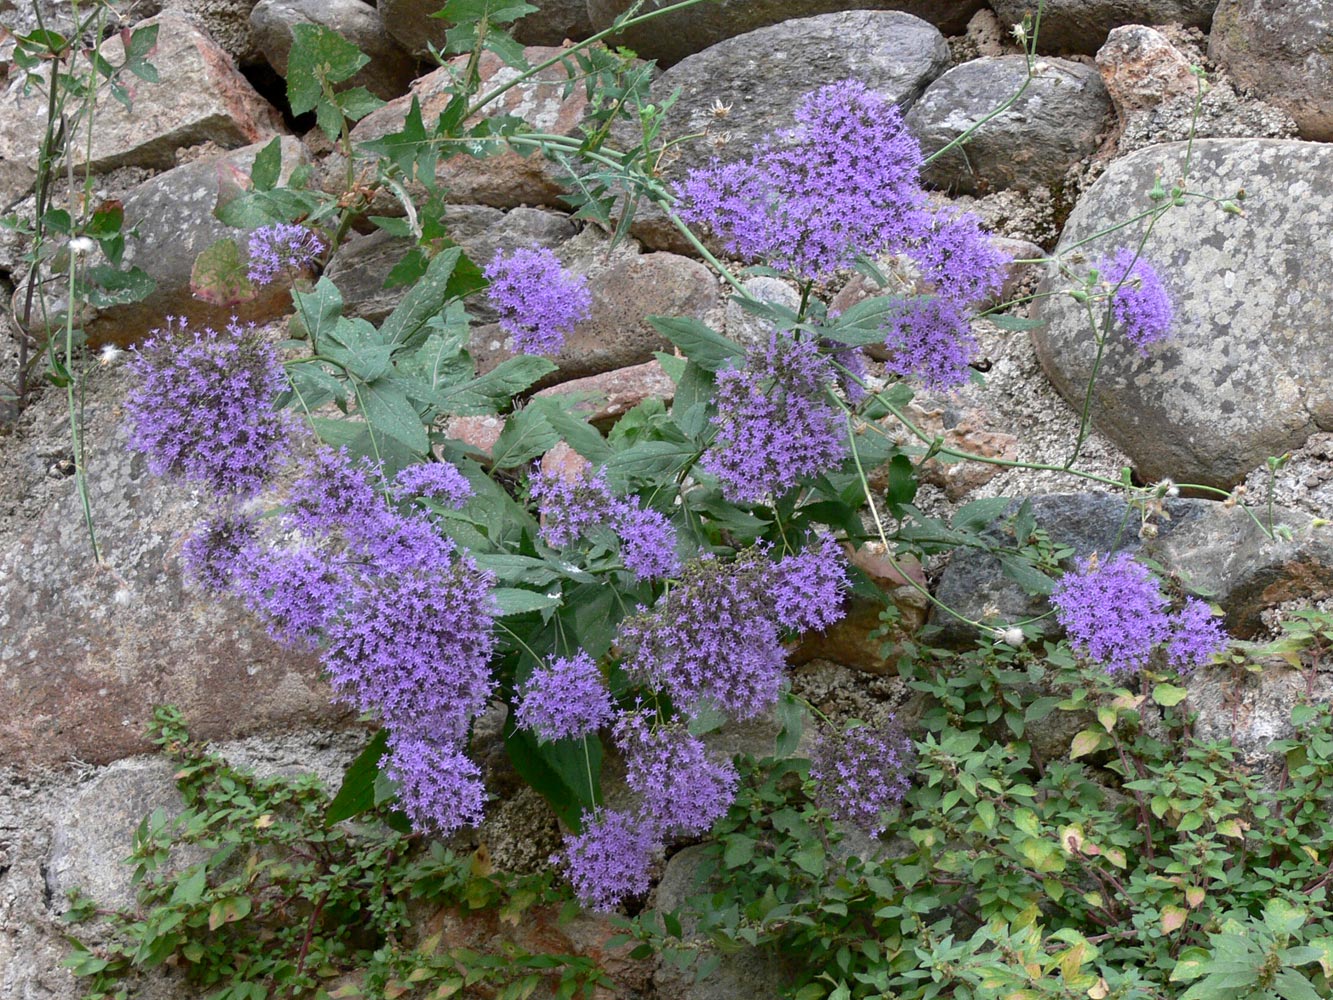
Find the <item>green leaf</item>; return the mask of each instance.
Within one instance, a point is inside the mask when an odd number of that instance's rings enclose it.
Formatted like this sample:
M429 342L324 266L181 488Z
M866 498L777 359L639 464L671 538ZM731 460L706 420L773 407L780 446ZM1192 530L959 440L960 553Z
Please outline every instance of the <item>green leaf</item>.
M520 466L543 454L559 441L559 436L540 408L525 408L510 415L492 451L492 460L497 469L511 468Z
M786 759L794 753L799 745L806 721L806 710L804 704L789 691L784 691L779 699L777 707L777 721L780 727L776 740L774 754L779 759Z
M384 106L386 102L372 94L363 85L339 92L335 98L337 106L349 121L356 121Z
M93 285L85 289L89 303L99 308L131 303L143 300L156 291L157 283L147 272L136 266L123 271L108 265L98 265L89 269L88 276Z
M753 838L741 835L733 835L727 838L723 855L723 862L726 868L731 869L746 865L753 859L756 843Z
M195 298L214 305L228 307L254 299L258 293L248 276L248 257L231 237L224 237L209 246L198 255L191 272L190 291Z
M603 750L600 740L591 737L586 740L561 740L541 745L529 731L513 726L505 726L504 745L519 775L549 803L558 817L574 832L582 832L582 812L596 808L601 799L600 779Z
M326 826L331 826L364 813L375 806L374 785L381 758L387 753L388 729L379 729L368 744L347 768L339 791L326 809L324 820Z
M707 371L717 371L727 366L730 361L744 355L744 348L713 330L698 320L686 317L647 316L647 320L657 331L677 346L688 359Z
M559 594L552 595L519 588L496 588L492 593L500 612L500 617L508 617L558 607L563 603Z
M252 191L234 194L224 190L224 182L220 182L218 204L214 211L215 217L228 226L245 229L252 229L275 223L290 222L308 215L319 206L319 196L311 192L296 190L290 187L279 187L269 191Z
M822 844L814 840L807 842L792 855L792 861L799 867L808 874L818 877L824 874L826 863L825 849Z
M432 398L442 412L459 415L481 415L495 413L509 404L516 395L524 391L557 368L549 359L533 356L523 355L508 359L491 371L468 382L435 393Z
M913 463L906 455L899 454L893 456L889 464L888 475L888 485L886 490L885 499L891 510L899 509L913 502L917 492L918 484Z
M1177 705L1188 696L1188 689L1181 687L1163 683L1153 686L1152 697L1155 703L1164 707L1171 707Z
M627 485L632 481L647 482L657 485L673 477L698 455L698 448L690 442L647 441L636 443L624 451L617 453L608 464L608 474L613 484Z
M1000 328L1008 331L1021 332L1039 328L1047 324L1044 320L1024 318L1004 313L992 313L982 317Z
M255 157L251 170L250 179L255 191L264 192L272 190L277 184L281 173L281 137L275 137Z
M341 294L336 285L326 277L321 277L311 292L292 291L292 295L296 308L296 318L305 334L310 337L314 352L319 355L328 344L338 342L330 337L342 317L343 302Z
M432 188L435 180L435 167L438 157L437 147L433 140L433 135L425 129L418 98L414 93L402 130L362 144L361 148L371 155L384 157L399 169L407 178Z
M455 24L481 21L484 18L492 24L502 24L511 22L531 13L537 12L538 8L521 0L449 0L441 8L429 16L450 21Z
M314 110L323 95L323 83L333 84L350 78L370 61L356 46L332 30L321 25L309 23L299 23L292 26L292 45L288 55L287 90L290 108L293 114L298 115Z
M912 297L892 296L876 296L855 304L826 326L820 326L820 333L830 340L852 346L865 346L885 342L884 324L901 310L905 303L912 301Z
M579 454L597 465L604 465L613 455L611 447L596 428L590 425L584 417L571 411L567 402L559 397L545 397L532 400L528 405L542 409L551 425L564 441Z
M956 511L952 519L951 525L956 531L979 531L988 526L1004 514L1011 501L1007 497L991 497L976 500L966 503Z
M1049 595L1054 588L1054 581L1038 570L1025 558L1007 553L1000 553L998 557L1004 575L1018 583L1027 593L1035 595Z
M449 285L450 279L462 255L461 248L452 247L435 256L429 263L425 273L381 325L380 331L385 343L412 344L418 339L430 320L440 314L451 295Z
M392 379L381 379L369 384L363 384L356 387L356 398L368 424L375 433L386 435L400 442L413 454L424 455L429 451L428 433L419 415L403 390Z
M189 875L177 883L171 895L170 904L178 904L190 905L200 902L207 887L207 870L202 864L192 868Z
M243 918L251 912L251 899L247 896L236 896L222 899L215 902L209 910L208 925L211 931L216 930L225 924L234 922Z

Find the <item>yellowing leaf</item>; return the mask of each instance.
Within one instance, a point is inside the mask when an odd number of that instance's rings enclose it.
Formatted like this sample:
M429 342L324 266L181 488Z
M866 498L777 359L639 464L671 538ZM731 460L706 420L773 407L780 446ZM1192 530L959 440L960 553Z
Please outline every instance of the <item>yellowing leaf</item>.
M1084 834L1081 826L1076 824L1063 827L1058 835L1061 848L1067 853L1081 853L1084 842Z
M1161 925L1164 933L1170 934L1182 927L1188 917L1188 911L1181 907L1173 905L1164 906L1161 913Z
M1109 986L1104 978L1099 977L1094 985L1087 992L1090 1000L1103 1000L1109 993Z
M1153 700L1159 705L1166 707L1176 706L1188 696L1188 690L1183 687L1162 683L1154 686L1152 694Z
M1119 848L1107 848L1102 851L1104 857L1116 867L1122 869L1127 868L1127 859L1124 851Z
M1083 730L1074 737L1071 743L1071 749L1070 756L1072 760L1097 751L1107 744L1107 739L1104 733L1093 730Z
M1191 909L1196 909L1206 900L1206 891L1203 887L1193 886L1185 889L1185 895L1187 906Z
M1097 709L1096 716L1098 721L1108 733L1113 730L1117 719L1117 711L1113 708L1104 706Z
M1217 834L1227 837L1239 839L1244 838L1244 833L1242 827L1239 821L1232 819L1221 821L1216 827Z

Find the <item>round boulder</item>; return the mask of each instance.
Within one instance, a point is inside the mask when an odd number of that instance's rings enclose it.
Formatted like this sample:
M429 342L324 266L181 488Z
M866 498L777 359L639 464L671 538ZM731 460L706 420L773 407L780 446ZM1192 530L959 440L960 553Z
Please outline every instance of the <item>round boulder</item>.
M1209 42L1209 57L1219 63L1239 84L1256 92L1262 99L1292 115L1303 138L1320 141L1333 141L1333 7L1323 0L1221 0Z
M927 183L961 193L984 194L1006 188L1031 189L1060 181L1070 166L1095 151L1111 102L1097 70L1086 65L1061 59L1041 59L1027 88L1010 107L977 128L962 147L955 147L927 165L922 174ZM1027 58L1021 55L978 58L956 67L933 82L913 107L906 120L927 154L941 149L983 120L1022 86L1027 76Z
M1102 46L1112 28L1128 24L1153 25L1175 23L1207 29L1219 0L1043 0L1038 44L1041 51L1093 54ZM1001 21L1008 25L1021 23L1025 15L1033 13L1038 5L1031 0L992 0L991 6Z
M1187 188L1206 197L1189 197L1160 216L1142 249L1175 304L1171 336L1141 353L1112 329L1090 405L1095 425L1130 457L1142 477L1231 488L1268 457L1296 448L1315 430L1333 428L1333 321L1326 306L1327 289L1333 286L1333 192L1318 181L1333 172L1333 146L1272 139L1207 139L1194 142ZM1048 271L1040 292L1058 292L1120 246L1136 247L1145 232L1140 224L1093 238L1152 205L1147 196L1158 178L1180 178L1190 152L1186 143L1168 143L1147 148L1115 161L1081 199L1065 228L1055 255L1073 278ZM1096 351L1085 308L1065 294L1038 299L1043 326L1032 333L1041 364L1058 390L1076 407L1082 406ZM1244 188L1244 218L1222 211L1217 200L1233 199Z
M643 22L615 36L614 41L632 48L641 58L658 60L662 65L670 65L728 38L785 21L852 9L872 9L901 11L918 17L949 33L962 33L973 14L985 5L979 0L715 0ZM631 7L633 0L586 0L594 31L603 31ZM647 0L640 9L640 16L668 6L675 0Z

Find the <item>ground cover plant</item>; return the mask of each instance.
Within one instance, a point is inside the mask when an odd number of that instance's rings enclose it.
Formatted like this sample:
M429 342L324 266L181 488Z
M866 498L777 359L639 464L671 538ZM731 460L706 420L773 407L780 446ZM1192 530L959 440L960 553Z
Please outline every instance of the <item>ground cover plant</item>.
M77 948L70 962L99 996L126 995L123 976L170 960L221 997L448 995L480 980L520 997L555 967L564 996L599 984L599 972L577 957L510 956L511 965L403 944L411 897L514 906L512 894L547 901L557 889L493 879L427 842L478 822L487 806L482 770L468 752L473 723L495 701L510 708L504 744L519 774L546 798L569 832L552 866L581 905L606 911L638 907L660 853L687 838L712 838L703 878L726 871L729 889L705 892L683 912L625 922L625 937L692 963L702 946L764 945L809 956L789 987L798 998L869 996L1328 996L1327 848L1319 821L1332 725L1326 708L1303 703L1276 789L1225 746L1194 741L1181 675L1225 661L1229 640L1209 605L1121 551L1077 562L1043 545L1029 506L979 499L943 521L914 506L920 465L933 457L1057 470L1121 493L1147 518L1180 489L1227 498L1210 486L1109 479L1078 470L1098 367L1108 351L1150 352L1171 337L1172 305L1144 247L1159 217L1191 199L1190 165L1144 194L1142 210L1054 263L1067 282L1054 292L1086 305L1096 356L1076 438L1062 467L990 458L952 448L912 422L907 407L918 388L948 391L979 377L971 321L980 314L1018 334L1034 322L997 303L1007 262L974 218L937 205L920 184L924 156L890 100L853 79L814 86L787 125L745 154L663 181L662 108L648 102L649 67L592 39L551 58L591 102L580 139L540 133L518 118L477 114L536 71L505 28L530 8L513 0L451 0L449 44L437 55L454 70L451 101L429 127L414 97L403 131L357 146L350 127L382 103L362 88L336 89L366 63L352 44L318 25L296 28L286 91L293 114L309 113L347 163L343 191L326 193L299 167L285 183L276 139L216 214L239 232L207 249L196 268L199 293L238 303L275 280L292 281L293 318L283 341L237 323L218 331L171 319L130 353L137 385L124 406L149 468L206 494L209 510L183 546L191 585L249 607L277 642L317 652L339 699L382 726L329 802L315 788L244 780L190 743L169 711L160 717L159 740L179 760L190 813L146 824L135 852L147 878L142 912L111 916L120 944ZM675 395L635 406L604 435L564 399L530 395L591 305L586 280L537 247L474 262L448 237L436 162L518 149L564 166L574 215L623 238L643 201L661 211L769 332L746 347L691 318L650 317L679 353L659 356ZM1032 621L962 617L985 637L979 650L958 655L896 633L893 606L849 555L875 542L893 565L965 547L998 553L1007 574L1048 601L1068 639L1037 644ZM832 727L791 694L786 667L792 642L838 623L850 598L878 602L924 713L896 724ZM390 194L404 213L367 220L415 244L389 276L408 293L379 325L344 315L342 292L319 271L378 196ZM883 285L885 258L916 273L918 294L877 295L839 314L829 307L829 281L854 270ZM764 715L782 725L772 758L737 762L708 749L709 732ZM486 296L518 351L482 375L468 352L472 302ZM1024 737L1054 711L1089 716L1066 756L1043 760ZM443 432L450 417L497 415L503 429L487 455ZM740 278L783 276L801 291L796 309L753 299ZM1282 648L1311 670L1328 639L1326 621L1315 617ZM608 751L623 759L628 806L607 806L601 772ZM177 840L204 846L211 860L150 878ZM583 459L573 473L543 471L538 460L561 440ZM519 72L488 92L476 68L487 50ZM857 857L839 847L852 826L887 846ZM64 352L50 355L67 368L76 344L71 309ZM95 215L69 230L72 241L94 236ZM625 121L637 128L637 144L611 141ZM1038 19L1019 27L1032 60ZM1271 511L1251 514L1266 533L1278 534ZM1008 516L1009 541L983 531ZM795 755L807 728L809 761Z

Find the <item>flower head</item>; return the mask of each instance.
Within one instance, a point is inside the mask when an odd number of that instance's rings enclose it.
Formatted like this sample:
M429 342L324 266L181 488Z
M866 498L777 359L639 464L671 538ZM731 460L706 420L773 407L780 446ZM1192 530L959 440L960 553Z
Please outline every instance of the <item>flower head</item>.
M1208 604L1196 598L1187 598L1183 608L1170 619L1166 652L1168 664L1181 673L1187 673L1195 668L1206 664L1226 647L1228 638L1219 620L1213 617Z
M915 755L911 742L892 721L878 727L860 726L844 732L821 730L811 754L810 776L815 785L815 802L835 819L855 825L874 838L885 829L882 814L900 803L910 788Z
M585 277L565 271L555 254L545 247L520 248L510 253L498 252L483 273L490 283L487 293L489 300L499 313L501 327L513 337L519 350L525 353L554 354L560 350L565 338L578 323L590 316L592 299Z
M643 713L633 712L622 716L615 729L616 742L626 759L626 784L640 796L640 814L663 835L695 835L704 833L727 812L735 796L738 774L731 761L712 758L701 741L680 724L651 727Z
M645 894L649 884L649 870L654 852L658 846L652 824L627 812L611 810L583 814L583 832L566 836L564 851L551 860L566 874L580 900L587 906L604 911L613 910L624 898Z
M1115 290L1111 301L1111 311L1116 324L1125 337L1146 357L1149 345L1167 338L1174 318L1172 303L1155 268L1133 249L1122 247L1109 257L1104 257L1097 263L1097 268L1107 286Z
M261 546L257 544L246 552L231 575L231 588L264 624L275 641L287 647L313 649L318 647L328 626L350 595L352 583L348 568L327 546L298 545L288 546Z
M287 223L277 223L255 229L250 234L248 244L249 263L248 280L260 285L271 284L281 273L302 271L310 267L325 250L325 243L315 232L300 225Z
M538 510L542 523L541 534L544 541L555 548L565 548L577 541L588 528L614 521L624 514L625 505L612 494L603 472L588 467L583 469L577 478L569 479L557 473L537 472L530 481L531 496L538 501Z
M776 333L765 347L749 350L744 367L726 369L717 374L717 415L712 419L717 435L700 465L720 480L724 497L733 502L755 503L782 496L803 477L816 476L837 466L847 455L842 416L828 396L834 378L831 364L812 341L798 341Z
M625 566L640 580L666 577L675 572L680 564L676 552L677 532L665 515L654 509L627 503L613 525L621 544L621 557Z
M258 526L255 517L227 508L216 512L195 526L184 542L182 553L182 559L187 577L203 590L214 593L227 592L243 558L249 555L256 540Z
M479 767L452 742L438 742L429 738L394 733L390 738L385 767L385 775L397 784L398 802L416 829L428 830L437 836L447 836L460 827L479 824L482 820L486 795Z
M147 455L149 468L154 475L169 475L207 486L217 493L230 496L253 496L268 480L288 449L286 422L273 405L287 383L277 350L252 331L233 323L222 334L210 329L191 333L184 319L175 325L169 324L134 350L130 368L140 381L126 399L125 408L133 426L130 447Z
M915 378L928 388L939 390L955 389L967 384L970 378L969 365L976 351L976 344L966 315L950 300L938 296L903 300L886 318L882 326L890 357L885 363L885 370L907 378Z
M574 657L557 658L535 669L519 691L516 719L519 726L533 731L540 739L548 741L590 735L611 721L614 705L602 674L594 660L585 652L579 651Z
M1055 586L1050 596L1058 620L1078 652L1101 664L1109 674L1135 673L1146 665L1151 654L1169 635L1167 610L1169 603L1156 577L1143 565L1123 551L1102 561L1092 556L1076 572L1066 573Z
M851 265L859 254L872 255L903 243L917 224L926 199L917 181L922 152L892 101L855 80L843 80L806 94L796 112L797 129L770 137L744 160L723 164L718 161L690 173L680 188L684 221L706 225L722 239L728 252L747 260L763 262L804 279L821 279Z
M394 481L400 494L426 497L443 503L456 509L462 508L473 495L473 489L466 477L456 466L446 462L427 462L409 466L401 470Z
M823 535L816 544L799 553L784 557L778 562L772 587L774 610L780 625L797 633L812 630L823 631L844 617L843 603L850 584L847 573L847 560L841 545L830 535Z

